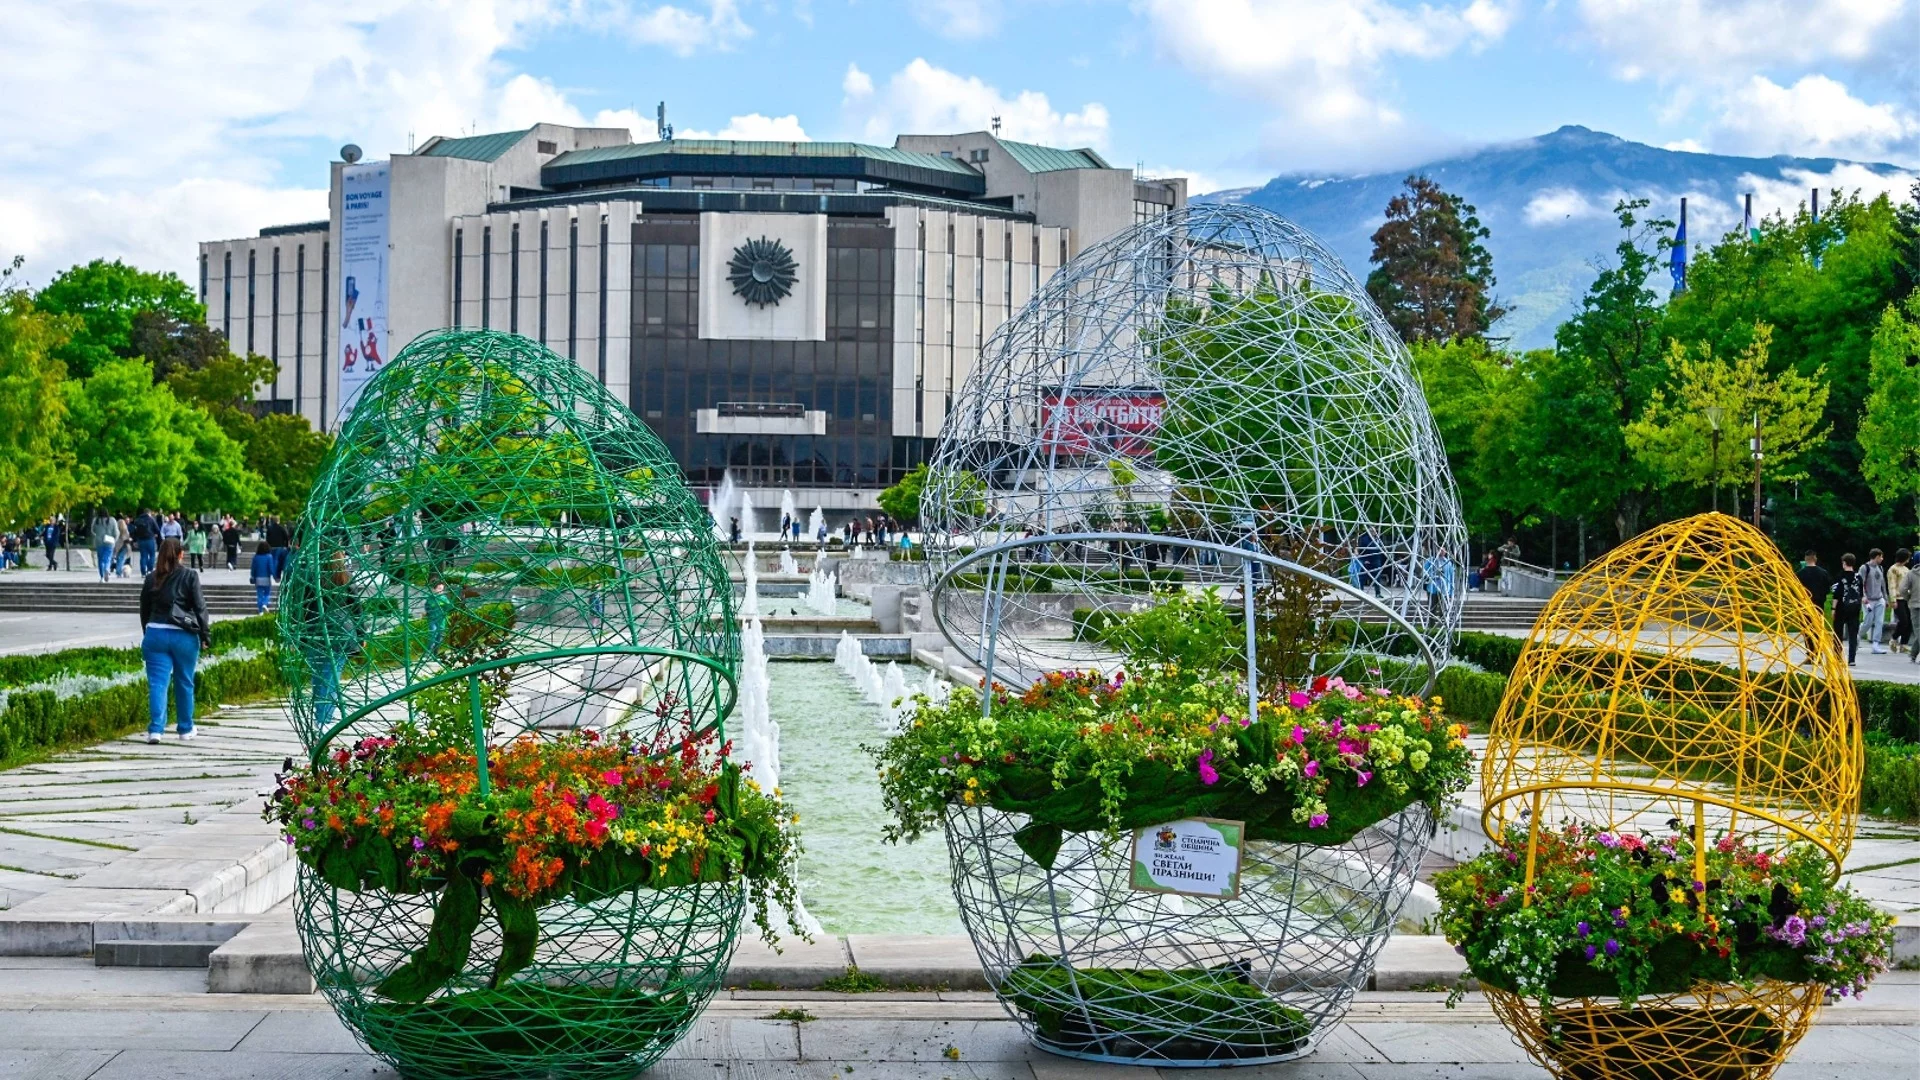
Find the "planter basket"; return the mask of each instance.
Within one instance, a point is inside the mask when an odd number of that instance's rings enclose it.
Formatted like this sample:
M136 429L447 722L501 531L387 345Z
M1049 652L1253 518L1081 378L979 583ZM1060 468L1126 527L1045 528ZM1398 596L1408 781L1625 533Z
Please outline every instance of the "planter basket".
M1772 1075L1808 1030L1824 999L1824 989L1818 985L1764 980L1750 990L1731 985L1701 985L1685 993L1641 997L1630 1010L1609 999L1555 999L1544 1013L1538 1003L1499 989L1485 989L1493 1010L1535 1061L1562 1080L1761 1080Z
M1528 887L1540 830L1566 820L1621 833L1685 827L1698 853L1722 837L1738 837L1765 850L1812 843L1830 859L1835 877L1853 839L1859 796L1860 731L1856 697L1833 636L1769 538L1726 514L1706 514L1661 525L1622 545L1561 587L1540 615L1516 664L1491 732L1482 768L1483 832L1494 838L1524 829ZM1702 983L1685 992L1642 996L1631 1009L1607 998L1554 999L1547 1011L1502 989L1486 989L1496 1012L1538 1062L1564 1079L1763 1080L1775 1071L1812 1021L1826 994L1823 985L1762 980L1754 989ZM1699 854L1692 878L1704 881L1704 854Z
M1049 870L1027 857L1013 837L1027 819L986 808L954 808L945 823L958 906L990 984L1040 1048L1070 1057L1167 1066L1243 1065L1285 1060L1309 1053L1367 984L1375 958L1395 923L1434 827L1428 810L1417 803L1336 847L1248 842L1238 898L1216 900L1133 891L1128 884L1131 836L1112 839L1101 833L1069 833Z
M418 338L366 384L325 463L300 525L301 544L279 609L296 724L314 761L411 717L458 715L477 745L584 729L650 740L658 731L717 729L733 706L739 646L731 583L719 560L712 527L661 442L575 363L513 334L449 331ZM530 928L525 907L502 913L489 885L328 876L301 865L295 922L317 984L358 1039L409 1077L628 1077L659 1059L696 1019L720 983L731 957L744 902L740 881L620 888L583 873L539 905Z

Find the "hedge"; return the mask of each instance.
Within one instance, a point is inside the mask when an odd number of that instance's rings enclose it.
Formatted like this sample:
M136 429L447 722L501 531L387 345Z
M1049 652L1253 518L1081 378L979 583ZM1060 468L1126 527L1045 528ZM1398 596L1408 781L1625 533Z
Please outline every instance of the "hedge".
M1920 744L1891 740L1877 734L1869 736L1866 748L1862 787L1861 810L1865 812L1910 820L1920 820Z
M52 690L13 693L0 717L0 769L30 755L87 745L145 728L148 723L148 686L141 680L61 699ZM216 660L200 668L196 674L196 712L204 715L219 706L274 696L282 692L282 679L270 652L244 659Z
M36 684L64 675L108 676L142 669L144 662L139 648L85 647L46 653L0 657L0 689ZM272 639L276 633L277 615L265 614L240 619L215 622L211 631L213 654L244 646L258 646Z

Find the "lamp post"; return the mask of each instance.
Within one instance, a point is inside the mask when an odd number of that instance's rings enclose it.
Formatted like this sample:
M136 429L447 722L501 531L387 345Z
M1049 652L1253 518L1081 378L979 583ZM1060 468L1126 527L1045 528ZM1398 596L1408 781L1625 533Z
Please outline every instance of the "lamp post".
M1724 409L1717 405L1709 405L1703 411L1710 426L1712 450L1712 510L1718 513L1718 485L1719 481L1718 464L1718 450L1721 434L1721 422L1724 415Z
M1753 524L1758 529L1761 524L1761 472L1763 457L1763 440L1760 414L1757 410L1754 415L1753 435L1750 441L1751 453L1754 467L1753 492Z

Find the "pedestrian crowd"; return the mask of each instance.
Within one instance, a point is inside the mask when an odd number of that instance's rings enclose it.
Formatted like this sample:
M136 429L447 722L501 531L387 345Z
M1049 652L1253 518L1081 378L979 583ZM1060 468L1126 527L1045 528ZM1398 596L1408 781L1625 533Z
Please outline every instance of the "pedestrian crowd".
M1863 563L1852 553L1842 554L1837 575L1820 565L1816 551L1806 551L1795 574L1815 604L1824 608L1829 599L1832 604L1832 623L1835 634L1846 647L1848 665L1855 665L1861 639L1865 639L1871 654L1906 653L1910 663L1920 661L1920 649L1916 649L1913 613L1920 600L1920 578L1911 549L1897 549L1889 563L1882 549L1873 548Z

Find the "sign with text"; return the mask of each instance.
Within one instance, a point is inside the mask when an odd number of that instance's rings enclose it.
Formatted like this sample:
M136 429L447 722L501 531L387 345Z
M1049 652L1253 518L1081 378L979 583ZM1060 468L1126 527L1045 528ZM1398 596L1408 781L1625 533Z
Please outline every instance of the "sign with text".
M1238 897L1244 833L1244 822L1205 818L1192 818L1136 830L1130 884L1134 890L1177 894L1231 900Z
M342 189L340 295L339 401L336 424L349 414L363 387L389 355L387 304L388 295L390 163L386 162L344 166L341 175Z
M1160 427L1165 396L1155 390L1079 390L1069 393L1048 393L1042 397L1042 438L1048 452L1064 456L1096 455L1106 457L1121 455L1143 459L1151 454L1151 439Z

